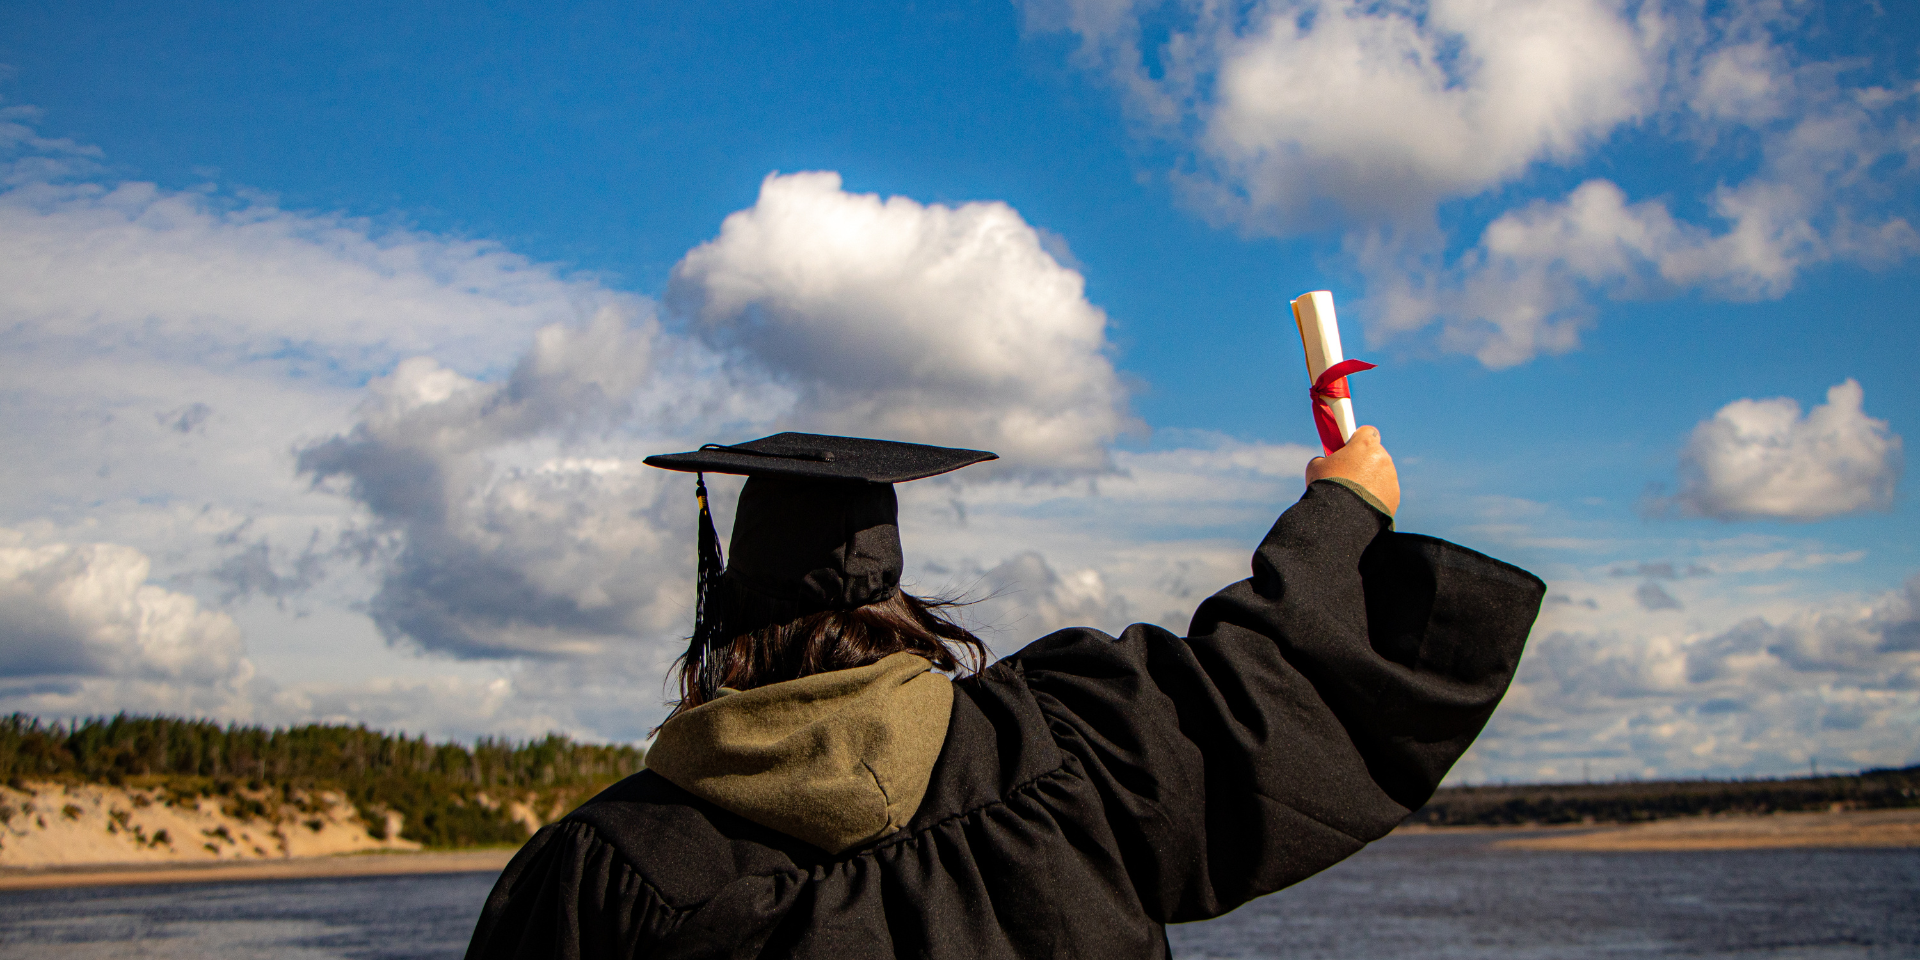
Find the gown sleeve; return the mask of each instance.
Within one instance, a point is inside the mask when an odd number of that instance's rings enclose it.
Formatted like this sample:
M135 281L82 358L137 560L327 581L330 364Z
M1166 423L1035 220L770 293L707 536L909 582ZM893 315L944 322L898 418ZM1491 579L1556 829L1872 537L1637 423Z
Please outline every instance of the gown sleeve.
M1186 639L1151 625L1135 625L1116 638L1091 630L1067 630L1039 640L1013 657L1060 747L1094 785L1133 886L1149 916L1164 923L1208 918L1316 873L1383 835L1423 804L1486 723L1509 684L1546 587L1528 572L1442 540L1393 532L1390 519L1338 484L1321 481L1279 519L1253 556L1253 577L1228 587L1199 606Z

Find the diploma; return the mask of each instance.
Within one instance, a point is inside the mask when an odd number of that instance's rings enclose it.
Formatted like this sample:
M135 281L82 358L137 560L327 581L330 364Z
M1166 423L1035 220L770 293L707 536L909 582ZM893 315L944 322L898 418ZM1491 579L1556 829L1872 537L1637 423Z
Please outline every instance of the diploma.
M1373 364L1344 358L1332 294L1328 291L1313 291L1294 299L1291 304L1305 353L1315 420L1325 453L1330 454L1346 444L1357 426L1346 378L1348 374L1374 368Z

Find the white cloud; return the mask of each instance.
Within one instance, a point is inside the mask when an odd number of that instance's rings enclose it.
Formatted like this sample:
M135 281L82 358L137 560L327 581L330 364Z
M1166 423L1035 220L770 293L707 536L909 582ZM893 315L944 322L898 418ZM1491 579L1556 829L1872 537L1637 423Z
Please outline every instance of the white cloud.
M1574 349L1604 300L1699 292L1732 300L1781 297L1808 267L1836 261L1884 265L1920 252L1920 236L1909 223L1920 85L1862 82L1861 60L1815 61L1794 49L1809 7L1777 4L1736 5L1715 11L1685 3L1578 0L1549 4L1503 0L1295 0L1238 7L1197 0L1156 3L1042 0L1028 6L1033 26L1079 33L1082 61L1111 78L1148 133L1181 151L1173 174L1207 216L1245 229L1279 234L1339 231L1369 286L1356 314L1367 319L1370 343L1428 333L1439 346L1499 368ZM1570 191L1541 196L1526 181L1542 169L1575 170L1626 130L1681 139L1699 166L1736 171L1693 196L1634 199L1613 180L1593 177ZM1490 222L1464 251L1437 226L1444 203L1482 197Z
M264 361L307 374L378 370L407 355L431 351L445 362L469 372L482 372L539 326L577 316L580 302L623 298L589 282L565 280L550 269L487 243L454 241L334 216L290 212L259 204L234 205L215 195L166 191L147 183L67 184L41 181L17 185L0 196L0 313L10 318L7 340L13 349L83 344L91 351L125 351L181 363L228 367Z
M1204 2L1123 5L1090 0L1066 0L1029 10L1037 22L1074 29L1085 41L1083 55L1100 64L1127 94L1130 105L1166 136L1190 136L1197 168L1189 180L1223 216L1273 229L1312 228L1312 216L1343 212L1369 218L1417 213L1448 197L1476 194L1511 180L1537 162L1574 160L1616 128L1652 110L1664 78L1668 26L1649 4L1638 18L1627 5L1597 0L1544 4L1505 0L1460 0L1383 4L1343 0L1259 4L1241 11ZM1147 45L1138 21L1122 12L1177 24L1163 42Z
M957 570L935 562L932 568L949 579L964 579L969 587L966 593L970 601L956 612L961 622L993 647L997 656L1012 653L1030 641L1065 627L1085 626L1116 633L1134 620L1126 598L1111 590L1101 570L1091 567L1060 574L1039 551L1022 551L986 570L972 564Z
M979 599L963 613L1000 654L1010 653L1043 634L1068 626L1091 626L1115 633L1137 619L1183 632L1200 601L1248 574L1250 554L1277 515L1301 495L1304 466L1318 451L1295 445L1246 444L1215 437L1194 437L1191 446L1148 452L1116 451L1117 473L1062 486L1033 485L1011 479L952 490L918 483L901 486L902 530L911 589Z
M1714 572L1734 573L1767 572L1778 570L1802 571L1834 564L1854 564L1865 558L1866 550L1857 550L1832 553L1814 551L1782 550L1736 557L1711 564Z
M1298 492L1309 449L1200 439L1148 454L1104 449L1125 418L1101 316L1040 233L1002 205L934 206L848 194L823 176L770 181L793 194L743 211L675 279L697 337L655 324L647 302L489 248L204 194L53 182L85 164L86 154L41 141L47 164L9 169L17 190L0 197L0 248L42 259L0 267L0 366L10 388L1 521L32 532L0 598L1 637L57 636L59 643L10 645L0 707L61 715L120 709L197 713L254 721L357 720L444 735L570 733L636 739L659 719L663 672L691 621L691 480L640 467L641 455L788 426L836 429L870 408L904 436L958 442L885 406L921 404L1015 459L1015 474L902 488L904 534L916 588L991 594L970 612L1005 653L1056 627L1085 623L1113 630L1136 618L1179 629L1204 597L1245 574L1251 545ZM1804 621L1781 599L1764 611L1767 639L1723 643L1725 600L1706 577L1662 586L1686 607L1658 615L1675 633L1648 638L1607 624L1555 623L1556 636L1633 638L1572 658L1606 696L1576 697L1490 739L1511 772L1566 754L1587 729L1637 763L1684 762L1680 745L1614 735L1682 712L1854 725L1837 740L1887 763L1901 706L1897 660L1920 632L1888 604L1878 620ZM1685 698L1689 655L1734 678L1781 685L1781 699ZM1778 550L1760 557L1699 560L1718 573L1850 562L1858 553ZM1633 598L1638 570L1554 614L1646 618ZM955 370L921 385L913 366L961 334L983 352L948 358ZM869 365L870 387L803 348L832 342ZM813 248L796 242L792 201L840 230ZM1010 403L979 401L1006 375L1052 377ZM1513 703L1524 708L1558 697L1552 674L1523 683ZM145 264L208 265L197 285ZM1036 439L1075 423L1075 444L1046 448ZM1501 734L1524 723L1556 726L1544 740ZM1014 357L1003 341L1028 336L1043 347ZM1750 746L1709 755L1714 764L1762 754ZM271 677L248 677L249 663L279 665Z
M683 483L637 462L647 453L789 426L983 447L1003 453L1012 475L1057 477L1111 468L1104 443L1123 422L1124 396L1105 351L1104 315L1083 299L1080 278L1042 251L1037 233L1001 203L950 208L843 193L832 173L769 178L755 207L728 218L718 238L692 252L675 271L673 295L711 346L663 331L649 316L635 321L606 310L586 329L547 326L506 380L474 380L425 357L407 360L373 383L353 429L302 449L298 469L363 505L383 551L371 615L388 638L461 657L603 657L636 644L672 646L688 627L691 567Z
M503 736L533 739L554 731L596 738L625 731L604 731L581 727L568 716L552 711L553 703L533 703L519 697L512 679L471 680L451 676L420 679L371 678L355 684L295 684L274 691L254 709L258 723L330 723L367 726L388 731L434 731L437 736L457 737Z
M1085 300L1083 278L1048 254L1041 235L1005 203L970 203L955 207L843 192L838 174L817 172L767 177L755 206L727 217L718 237L688 253L674 271L667 302L693 316L698 333L719 349L735 351L800 394L784 422L800 428L995 450L1006 461L975 474L1007 471L1064 475L1109 469L1106 444L1129 425L1126 394L1111 364L1105 313Z
M1575 348L1600 299L1632 299L1695 291L1735 301L1781 297L1809 267L1839 260L1881 266L1920 252L1920 237L1908 220L1912 205L1894 202L1914 166L1912 127L1920 104L1920 86L1905 90L1842 83L1842 64L1803 61L1771 38L1768 25L1736 20L1719 26L1720 42L1704 41L1675 53L1695 66L1671 88L1669 115L1701 141L1696 150L1754 168L1745 178L1721 182L1698 201L1708 214L1695 223L1676 216L1668 198L1635 201L1610 179L1590 179L1558 199L1535 199L1495 217L1469 251L1444 266L1417 242L1375 239L1355 244L1378 289L1381 319L1374 338L1437 326L1440 343L1497 369ZM1790 32L1792 20L1769 25Z
M560 457L541 442L505 442L454 452L476 412L495 408L488 386L441 376L445 372L418 363L373 386L372 400L359 428L318 448L311 459L355 464L337 480L372 505L376 526L391 534L370 611L389 635L435 652L501 662L506 672L498 677L283 685L261 708L260 716L367 716L406 726L443 713L438 729L519 731L530 724L623 738L641 737L663 714L662 676L690 626L693 516L689 478L651 470L622 455ZM1200 600L1246 574L1250 549L1278 511L1297 496L1310 450L1213 441L1203 447L1116 455L1118 472L1070 485L1031 484L1014 477L960 486L905 484L900 491L910 590L977 599L959 614L1003 655L1061 626L1089 625L1115 632L1137 617L1181 630ZM739 480L710 477L723 538ZM411 494L373 494L390 483Z
M1655 39L1614 4L1589 0L1552 4L1474 0L1436 0L1424 7L1335 2L1267 5L1231 38L1221 38L1212 100L1200 109L1203 150L1219 164L1213 196L1243 219L1296 224L1328 201L1367 216L1423 209L1444 198L1475 194L1513 178L1538 160L1572 160L1615 127L1638 118L1652 106L1660 67Z
M1123 421L1124 393L1105 354L1104 316L1082 297L1080 278L1043 252L1036 232L1001 203L950 208L843 193L832 173L769 178L755 207L728 218L718 238L692 252L675 271L673 294L707 342L664 331L652 318L605 310L587 327L548 326L503 381L475 380L423 356L405 361L371 384L353 429L302 448L298 469L365 508L380 582L368 610L389 640L464 658L538 657L577 661L672 648L687 629L692 572L685 482L638 464L647 453L789 426L994 448L1010 462L1003 475L1060 477L1112 468L1104 445ZM725 514L731 493L717 484L716 507ZM970 470L976 487L990 476Z
M33 135L30 111L0 110L6 189L0 192L0 376L9 386L8 442L15 455L0 463L0 523L107 524L116 540L145 550L168 579L219 563L206 555L260 544L211 544L206 517L224 516L280 543L304 543L319 529L330 541L345 519L338 504L310 494L293 469L293 446L337 429L355 405L362 384L406 357L430 351L438 362L471 377L496 373L542 326L583 320L602 307L639 313L644 301L481 242L450 239L339 216L294 211L213 191L168 191L146 183L111 181L90 164L98 151Z
M1920 576L1866 603L1839 598L1780 616L1748 616L1724 627L1660 632L1649 627L1537 630L1513 691L1479 745L1466 777L1484 780L1493 769L1507 776L1564 779L1577 775L1581 758L1590 761L1592 776L1777 775L1806 769L1810 758L1826 769L1920 763L1912 732L1920 714ZM1555 617L1601 619L1585 610L1564 607Z
M0 586L0 677L10 683L24 679L66 679L102 677L171 681L194 685L244 681L250 674L239 629L226 613L204 609L196 599L150 583L151 562L141 551L111 543L28 545L18 531L0 529Z
M1804 119L1800 126L1774 137L1767 170L1743 182L1717 190L1709 202L1719 229L1678 220L1663 200L1632 201L1610 180L1588 180L1558 201L1537 201L1502 215L1485 229L1478 245L1448 268L1435 268L1391 243L1362 244L1362 261L1376 279L1380 321L1372 336L1413 332L1436 324L1443 347L1474 355L1490 368L1502 368L1576 348L1580 330L1592 322L1597 297L1633 298L1696 290L1722 298L1741 300L1782 297L1805 268L1838 259L1880 265L1920 251L1920 237L1904 217L1877 215L1873 195L1851 183L1883 159L1901 159L1888 131L1873 132L1865 109L1850 105Z
M490 383L469 379L427 358L410 359L370 385L359 423L350 431L302 449L297 466L318 483L336 486L370 511L372 537L386 542L381 585L369 609L387 637L462 656L587 654L658 627L642 611L663 597L680 601L680 555L664 537L678 513L662 503L663 478L628 456L584 456L582 448L630 414L642 387L653 379L658 328L650 316L634 318L607 309L585 328L545 327L507 379Z
M1683 514L1730 520L1766 518L1808 522L1862 511L1891 509L1902 466L1902 441L1885 422L1864 414L1862 387L1851 379L1828 389L1827 402L1804 413L1792 398L1733 401L1694 429L1681 455L1681 488L1675 497L1650 504L1655 511L1675 510Z
M619 521L633 506L620 498L640 469L606 472L590 447L634 415L662 365L681 364L667 388L703 384L698 357L657 355L647 301L482 243L378 226L358 219L281 210L268 201L105 180L85 149L32 136L28 114L0 115L0 147L12 151L0 200L0 375L10 386L5 427L12 456L0 464L1 522L30 530L39 545L107 539L125 546L71 548L62 563L92 571L66 588L114 575L125 586L121 620L91 621L23 594L10 599L8 636L80 673L32 675L7 684L3 709L75 713L128 708L295 721L308 718L272 706L303 679L298 670L245 680L236 615L248 622L254 663L326 662L328 649L350 650L366 691L489 682L484 669L383 644L365 612L377 596L384 616L435 622L404 561L438 547L454 572L497 573L498 536L514 538L529 568L475 580L465 599L524 573L530 585L492 598L494 643L542 649L588 645L600 635L582 630L546 646L515 633L511 602L527 595L590 621L622 603L595 593L631 563L633 523L596 524L589 507ZM297 456L349 425L369 377L378 383L346 482L365 481L366 501L313 491ZM675 392L674 402L696 406L726 392L722 376L712 389ZM64 623L65 633L94 639L53 647L32 639ZM739 404L718 401L677 419L737 415ZM317 611L335 630L305 631L303 616ZM535 603L526 634L555 617ZM410 545L407 524L442 539ZM452 513L447 525L417 520L435 508ZM37 661L10 648L21 672ZM547 716L517 700L504 709ZM64 567L34 567L43 580Z
M63 138L40 137L36 125L42 112L31 105L0 106L0 154L9 158L0 162L0 186L10 187L24 183L40 183L95 171L104 152L95 147Z

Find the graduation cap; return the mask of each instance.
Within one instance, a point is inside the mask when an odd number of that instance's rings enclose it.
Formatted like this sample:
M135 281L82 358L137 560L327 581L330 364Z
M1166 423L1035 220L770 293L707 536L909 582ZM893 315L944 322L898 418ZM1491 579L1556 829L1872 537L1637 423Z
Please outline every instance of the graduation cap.
M897 590L903 567L893 484L930 477L998 457L990 452L880 440L795 433L784 433L736 445L708 444L696 451L650 456L644 462L653 467L699 474L696 491L700 509L698 601L690 655L698 658L702 699L715 697L730 665L711 653L740 634L815 612L852 609L891 598ZM721 554L704 483L704 472L746 475L727 555Z

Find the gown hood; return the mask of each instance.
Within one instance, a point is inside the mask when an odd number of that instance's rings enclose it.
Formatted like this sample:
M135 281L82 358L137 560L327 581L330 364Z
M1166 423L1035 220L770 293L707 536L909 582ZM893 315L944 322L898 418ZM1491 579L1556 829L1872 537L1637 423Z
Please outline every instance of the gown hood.
M723 690L723 696L673 717L661 729L647 756L648 768L683 789L737 815L835 853L879 839L903 827L918 810L946 738L953 700L952 684L925 659L910 653L896 653L868 666L817 674L743 691Z

